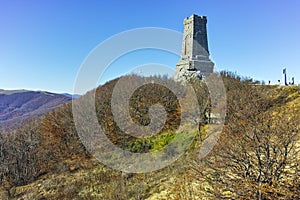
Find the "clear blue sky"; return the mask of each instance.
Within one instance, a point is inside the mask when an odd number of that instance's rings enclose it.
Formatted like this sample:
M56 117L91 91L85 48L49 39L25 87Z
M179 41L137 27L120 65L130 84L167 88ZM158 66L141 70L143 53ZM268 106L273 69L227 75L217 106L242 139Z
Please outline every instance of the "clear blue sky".
M26 0L22 1L16 0L0 0L0 89L22 89L45 90L55 92L72 92L75 79L80 66L90 51L97 45L113 35L129 29L145 27L161 27L183 32L183 19L193 14L204 15L208 16L208 34L211 57L219 69L226 69L255 79L275 82L280 79L283 65L287 68L289 76L295 76L296 83L300 83L300 0L153 0L149 1L139 0L100 0L96 1L46 0L42 1ZM161 58L174 68L178 58L174 56L166 56L162 55Z

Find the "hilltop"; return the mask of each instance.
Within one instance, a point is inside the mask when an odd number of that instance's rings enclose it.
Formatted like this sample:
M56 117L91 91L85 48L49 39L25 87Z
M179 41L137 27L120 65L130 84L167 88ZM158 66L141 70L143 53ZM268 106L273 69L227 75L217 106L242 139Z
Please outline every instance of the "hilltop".
M191 146L183 156L171 165L158 171L144 174L126 174L109 168L100 163L95 159L95 155L90 154L82 144L76 131L73 120L71 103L65 104L42 117L7 134L1 138L1 157L0 178L1 182L0 197L12 199L227 199L251 199L261 197L265 199L296 199L300 197L299 190L300 184L298 174L299 155L297 151L299 128L300 88L296 86L257 85L250 81L229 73L223 73L222 76L227 94L227 113L224 127L219 142L205 159L199 160L198 155L202 142L196 129L186 128L183 132L182 138L190 138L195 137ZM138 139L124 134L114 122L110 104L113 88L119 79L115 79L96 89L96 110L100 125L108 131L107 135L115 145L133 152L154 152L160 150L173 139L180 120L180 108L177 98L166 88L155 84L140 88L133 96L130 105L133 115L133 121L146 126L150 121L147 108L151 105L161 103L167 111L166 123L161 132L156 135ZM205 102L209 100L206 86L200 82L194 82L193 86L196 92L203 118L211 105ZM202 123L200 133L201 137L209 139L208 131L218 125ZM131 79L143 79L132 75ZM89 93L79 99L83 100ZM180 144L175 150L181 149Z

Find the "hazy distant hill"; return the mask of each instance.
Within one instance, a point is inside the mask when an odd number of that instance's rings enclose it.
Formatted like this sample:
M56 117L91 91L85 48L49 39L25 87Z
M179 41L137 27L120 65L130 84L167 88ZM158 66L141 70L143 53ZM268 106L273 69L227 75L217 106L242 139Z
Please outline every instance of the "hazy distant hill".
M0 129L4 129L11 128L16 126L20 123L32 118L32 117L36 117L40 116L54 108L60 105L70 101L72 98L65 95L39 91L15 90L0 90Z
M81 95L75 94L63 93L61 94L67 97L69 97L75 99L79 98Z

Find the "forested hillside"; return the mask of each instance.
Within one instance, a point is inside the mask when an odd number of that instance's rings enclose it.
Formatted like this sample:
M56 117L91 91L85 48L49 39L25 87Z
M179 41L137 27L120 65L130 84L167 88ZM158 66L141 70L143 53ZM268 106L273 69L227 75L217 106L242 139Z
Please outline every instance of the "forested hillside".
M11 129L18 126L21 123L27 122L29 120L35 117L38 117L50 111L50 110L70 101L73 99L64 95L51 93L47 92L34 91L20 90L0 90L0 129Z
M180 138L194 138L193 142L187 152L175 162L160 170L142 174L127 174L109 168L98 162L93 154L89 153L81 142L74 124L71 102L54 110L42 117L12 131L1 134L0 145L0 199L300 199L299 127L300 117L300 88L296 86L283 86L254 84L251 80L241 78L233 74L225 72L221 74L226 89L227 99L227 109L224 127L217 144L209 154L204 158L199 159L199 150L204 141L210 139L209 131L218 125L209 123L210 111L213 106L210 100L208 90L205 84L199 80L192 83L199 103L199 116L202 120L197 129L185 128ZM165 87L158 84L149 84L139 88L131 97L129 106L132 119L135 123L145 126L151 122L149 111L150 106L158 103L166 109L166 123L158 134L141 138L137 138L127 135L119 128L114 120L111 108L111 100L113 89L119 79L115 79L96 89L96 96L95 107L100 126L105 129L108 137L114 144L123 149L136 153L153 152L161 150L173 140L180 123L181 111L178 98L183 98L186 93L177 96ZM166 78L156 78L171 84L177 84ZM144 78L130 75L128 78L139 80ZM90 92L76 101L82 101L89 96ZM180 143L174 151L181 148Z

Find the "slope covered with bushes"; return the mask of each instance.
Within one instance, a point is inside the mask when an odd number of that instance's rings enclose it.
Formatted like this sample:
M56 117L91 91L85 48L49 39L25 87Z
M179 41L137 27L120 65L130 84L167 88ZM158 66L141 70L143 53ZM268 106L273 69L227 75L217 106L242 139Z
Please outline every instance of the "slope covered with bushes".
M199 160L198 153L202 143L199 136L208 139L207 130L217 125L201 123L199 130L186 128L183 137L196 136L189 150L175 162L167 167L158 171L144 174L125 174L109 168L98 162L83 146L76 131L72 114L72 105L68 104L56 109L40 119L2 136L0 142L1 154L0 179L1 183L0 194L11 199L164 199L277 199L294 199L299 197L299 175L298 146L300 97L299 92L299 87L287 87L263 85L258 85L229 73L222 73L227 95L227 114L224 128L218 143L206 158ZM159 134L142 138L136 138L125 134L114 121L110 103L113 89L118 80L118 78L96 89L96 111L100 126L106 130L106 134L113 143L121 148L134 152L151 152L159 150L173 140L180 123L181 110L177 99L185 96L184 92L179 98L162 85L152 84L139 88L132 96L130 100L130 112L134 122L144 126L150 123L149 106L159 103L164 106L167 113L166 123ZM210 103L206 86L201 82L194 82L193 86L196 92L201 112L199 114L202 119L209 117ZM132 76L126 78L139 79L144 78ZM164 81L173 82L166 78Z

